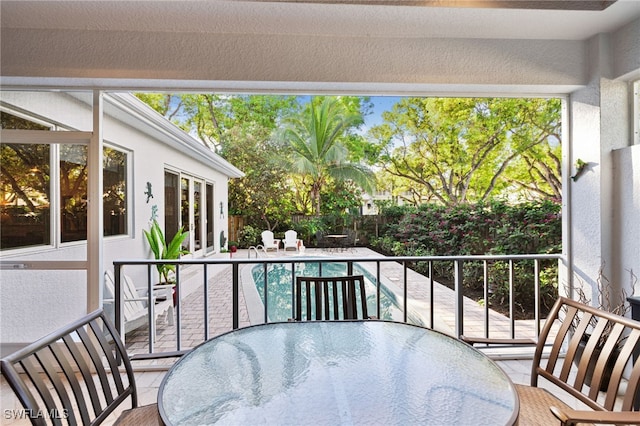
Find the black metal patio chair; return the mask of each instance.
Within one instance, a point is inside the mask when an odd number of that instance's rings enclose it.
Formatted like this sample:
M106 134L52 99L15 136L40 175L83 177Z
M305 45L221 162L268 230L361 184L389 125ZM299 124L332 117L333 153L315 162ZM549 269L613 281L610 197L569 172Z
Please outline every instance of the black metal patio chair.
M328 277L297 277L295 301L296 305L295 321L313 320L368 319L367 305L364 278L361 274L356 276ZM306 304L305 314L303 319L303 308L302 301L304 297ZM360 312L358 312L358 296L360 300Z
M44 337L22 349L0 360L1 371L24 408L24 412L33 425L99 425L119 406L130 397L132 408L121 413L115 425L161 425L156 403L139 407L133 368L121 339L114 326L100 309ZM121 372L119 365L125 367Z

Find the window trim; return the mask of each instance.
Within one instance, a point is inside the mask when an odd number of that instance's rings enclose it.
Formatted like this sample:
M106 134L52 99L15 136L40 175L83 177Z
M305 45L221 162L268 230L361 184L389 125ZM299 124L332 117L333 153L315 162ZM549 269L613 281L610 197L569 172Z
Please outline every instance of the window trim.
M33 246L0 249L0 254L18 254L39 252L86 243L86 240L61 243L61 225L60 200L59 176L60 164L59 149L56 149L55 145L77 145L88 146L92 135L91 132L53 130L56 126L46 124L51 126L52 131L3 129L2 134L2 144L44 144L49 145L50 149L50 172L50 215L51 227L50 244L37 245ZM29 120L29 117L22 117Z
M49 123L38 123L51 127L52 131L34 130L26 130L4 129L2 133L2 144L48 144L50 148L51 178L50 197L51 224L50 231L50 244L0 249L0 256L11 255L32 254L87 244L87 239L65 242L61 242L60 182L59 172L60 168L59 161L60 161L59 150L54 147L58 145L80 145L89 146L92 135L92 132L53 130L56 126ZM123 234L106 236L103 237L109 240L131 238L133 234L134 219L133 192L132 184L133 180L133 151L115 143L104 141L103 148L114 149L123 153L127 156L126 178L126 186L127 232ZM30 120L35 119L20 114L21 117ZM3 109L12 114L12 110Z

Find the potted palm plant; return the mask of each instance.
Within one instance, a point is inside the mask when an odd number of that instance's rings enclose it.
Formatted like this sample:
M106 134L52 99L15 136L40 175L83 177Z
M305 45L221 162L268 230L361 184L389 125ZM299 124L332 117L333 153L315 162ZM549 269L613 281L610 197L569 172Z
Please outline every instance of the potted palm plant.
M178 259L183 254L189 253L188 251L182 248L182 244L188 235L183 228L179 229L168 244L167 243L163 232L158 222L154 219L149 231L143 230L145 236L153 253L156 260L169 260ZM170 272L175 271L175 265L167 264L158 264L156 265L161 283L171 284ZM174 291L174 299L175 297L175 289Z

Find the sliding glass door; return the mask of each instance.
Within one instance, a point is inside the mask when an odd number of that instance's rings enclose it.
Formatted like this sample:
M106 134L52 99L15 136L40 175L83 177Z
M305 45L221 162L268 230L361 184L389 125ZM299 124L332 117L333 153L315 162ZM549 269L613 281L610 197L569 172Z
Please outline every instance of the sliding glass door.
M177 230L181 227L190 233L183 243L183 248L193 256L197 257L213 251L214 247L213 240L214 230L213 211L213 184L205 182L201 179L177 172L165 171L165 226L167 239L171 239Z

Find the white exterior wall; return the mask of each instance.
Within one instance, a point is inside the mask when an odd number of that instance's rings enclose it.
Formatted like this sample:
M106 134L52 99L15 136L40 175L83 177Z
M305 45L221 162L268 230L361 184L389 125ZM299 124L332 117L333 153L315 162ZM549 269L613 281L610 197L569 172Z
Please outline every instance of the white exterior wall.
M628 80L622 78L616 79L616 68L615 54L621 47L630 45L637 33L626 28L615 36L601 35L594 37L588 44L590 61L589 68L590 79L588 86L570 94L570 113L571 127L569 148L571 153L571 175L575 174L575 162L579 159L588 163L586 170L576 181L567 181L571 188L565 188L565 197L569 197L570 210L567 215L571 232L569 260L573 268L573 286L585 285L587 292L596 295L598 291L598 279L610 285L610 290L618 300L623 289L630 296L630 275L633 270L636 275L640 267L640 234L638 228L640 206L637 182L640 176L637 165L638 146L631 147L633 140L631 121L632 88ZM592 296L592 303L598 305L597 297ZM635 293L640 294L640 286Z
M104 237L104 268L113 270L113 260L147 259L153 257L142 231L149 228L152 205L158 205L158 222L164 226L164 167L185 172L214 184L214 251L220 251L218 235L223 229L227 236L227 211L222 219L219 214L219 202L223 200L226 210L228 195L228 176L151 137L140 130L125 124L105 113L103 124L105 145L113 146L129 152L128 209L128 235ZM86 314L87 298L87 276L85 271L52 271L2 270L0 292L0 342L5 344L30 342ZM4 105L11 106L65 125L74 130L92 131L91 94L69 95L57 92L2 92L0 98ZM60 248L38 247L3 251L0 256L4 260L85 260L87 256L87 245L84 241L64 244ZM128 271L140 287L146 285L146 267ZM151 182L154 196L147 204L145 192L147 182ZM109 112L109 101L105 101L107 113ZM88 102L78 101L77 96Z

